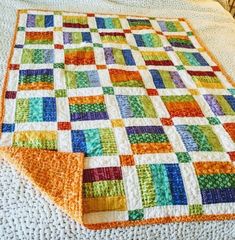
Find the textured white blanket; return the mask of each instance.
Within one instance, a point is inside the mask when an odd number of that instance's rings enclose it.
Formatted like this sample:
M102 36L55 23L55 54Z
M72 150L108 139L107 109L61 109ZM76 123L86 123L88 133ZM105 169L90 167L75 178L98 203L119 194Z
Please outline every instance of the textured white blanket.
M40 193L33 188L30 183L21 176L4 161L0 161L0 239L113 239L229 239L235 239L234 222L230 221L225 222L187 223L181 223L158 225L135 227L124 229L97 231L90 231L75 223L62 213L54 206L42 197ZM110 1L106 0L28 0L1 0L0 5L1 12L0 19L0 79L2 80L6 67L15 21L16 9L28 8L47 9L57 9L82 12L116 13L165 17L184 17L188 19L197 31L199 35L216 57L230 75L235 79L235 22L229 14L222 8L220 4L210 0L187 1L185 0L169 0L165 1L155 0L152 5L144 5L147 6L152 6L151 9L143 8L138 8L135 1L129 1L128 5L135 2L134 6L127 6L118 4L118 2L127 2L123 0Z

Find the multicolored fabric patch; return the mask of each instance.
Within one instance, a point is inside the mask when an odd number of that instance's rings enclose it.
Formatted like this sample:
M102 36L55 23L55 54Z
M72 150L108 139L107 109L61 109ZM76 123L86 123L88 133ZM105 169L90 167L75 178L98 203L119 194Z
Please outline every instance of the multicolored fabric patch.
M121 65L134 66L135 64L135 62L132 53L130 49L126 49L110 48L104 48L104 51L106 63L107 65L116 64Z
M127 134L131 145L131 148L134 154L146 154L151 153L166 152L170 152L172 151L172 147L167 136L164 131L163 127L161 126L135 126L131 127L126 127Z
M53 90L54 86L54 78L53 69L37 69L33 70L28 69L24 70L20 70L19 73L19 79L18 90L43 90Z
M205 50L184 19L164 19L115 15L85 14L51 11L21 10L19 14L19 18L13 52L8 69L6 89L3 95L5 107L5 112L1 126L1 146L8 146L44 149L63 152L85 153L82 189L83 224L96 228L176 221L186 221L222 219L233 219L235 212L235 89L235 85L222 69ZM77 200L75 196L68 194L69 198Z
M100 83L100 81L98 73L96 70L92 70L88 71L65 71L66 85L68 89L84 88L93 87L97 87L101 86Z
M106 106L104 100L104 96L90 96L88 97L73 97L69 98L69 104L71 120L72 121L96 120L101 119L108 119L108 116Z

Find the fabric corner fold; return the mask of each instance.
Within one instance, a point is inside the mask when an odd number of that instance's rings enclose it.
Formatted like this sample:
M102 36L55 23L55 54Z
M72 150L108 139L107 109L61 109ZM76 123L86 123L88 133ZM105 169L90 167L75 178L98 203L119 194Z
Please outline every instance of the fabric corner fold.
M0 154L4 159L8 161L13 165L31 181L44 194L72 218L82 224L82 189L83 169L84 153L74 153L60 152L36 149L28 148L6 147L0 147Z

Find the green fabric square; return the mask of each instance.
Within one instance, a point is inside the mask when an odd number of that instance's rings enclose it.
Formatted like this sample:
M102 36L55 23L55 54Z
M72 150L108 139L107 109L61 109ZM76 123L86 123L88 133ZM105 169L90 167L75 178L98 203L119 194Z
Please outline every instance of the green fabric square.
M189 36L193 36L193 32L187 32L188 37Z
M134 50L138 51L139 50L138 47L134 46L131 46L131 49Z
M178 65L180 66L176 66L177 70L185 70L184 66L182 65Z
M15 122L18 123L23 122L27 122L29 117L29 99L18 99L16 102L16 107L15 118Z
M25 27L18 27L18 31L25 31Z
M144 209L135 209L137 210L132 210L128 211L129 220L132 221L138 220L142 220L144 217Z
M98 29L92 28L91 27L90 32L98 32Z
M103 93L106 95L114 95L114 91L113 87L103 87L102 90L103 88Z
M209 124L213 125L217 125L221 123L219 119L216 117L209 117L207 118L209 123Z
M191 158L189 154L190 153L184 152L179 152L177 153L176 153L179 163L186 163L191 162Z
M234 96L235 96L235 89L228 89L229 92Z
M67 94L66 89L58 89L60 90L55 90L55 97L59 98L60 97L67 97Z
M61 11L54 11L54 15L62 15L64 13Z
M103 48L103 45L98 43L93 43L93 46L96 47Z
M189 208L189 215L202 215L203 213L203 206L200 204L193 204L195 205L190 205Z
M56 68L64 69L64 63L54 63L53 67Z

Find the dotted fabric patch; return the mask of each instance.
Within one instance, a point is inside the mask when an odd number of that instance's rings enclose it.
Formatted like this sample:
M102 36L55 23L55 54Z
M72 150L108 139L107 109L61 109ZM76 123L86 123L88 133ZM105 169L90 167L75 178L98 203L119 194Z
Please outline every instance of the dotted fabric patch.
M206 51L184 19L164 19L128 16L72 13L64 12L48 12L32 10L21 10L19 14L18 28L8 71L6 88L4 96L5 112L1 129L1 146L25 147L52 150L63 152L85 152L83 184L83 220L86 225L105 224L118 226L118 222L131 223L149 223L169 221L190 221L222 218L229 215L233 219L235 212L235 111L234 85Z

